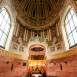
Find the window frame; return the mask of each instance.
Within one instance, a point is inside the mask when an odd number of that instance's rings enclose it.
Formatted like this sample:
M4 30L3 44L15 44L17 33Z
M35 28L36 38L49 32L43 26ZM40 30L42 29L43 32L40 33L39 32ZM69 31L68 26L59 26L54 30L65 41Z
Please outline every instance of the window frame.
M71 31L68 35L67 32L67 31L65 27L66 27L66 20L68 15L71 10L72 9L73 9L74 13L75 12L73 8L72 8L70 8L67 13L64 20L64 27L66 35L67 41L68 41L69 49L73 48L73 47L77 46L77 43L76 43L72 46L70 46L70 42L68 36L71 32L72 35ZM67 25L69 22L68 20ZM72 31L71 29L72 33L74 30ZM75 15L77 16L76 13ZM77 28L76 26L75 30L76 28ZM72 15L72 17L73 17L73 16ZM71 19L70 18L70 20L71 20ZM73 21L73 23L74 23L74 22ZM73 41L74 41L74 40L73 39ZM77 31L77 30L76 30L76 31Z
M0 48L6 49L5 48L8 38L11 28L11 17L7 8L5 7L3 7L0 11L0 12L4 10L6 10L6 11L8 14L10 22L9 25L10 26L9 29L6 40L4 44L4 46L1 46L0 44Z

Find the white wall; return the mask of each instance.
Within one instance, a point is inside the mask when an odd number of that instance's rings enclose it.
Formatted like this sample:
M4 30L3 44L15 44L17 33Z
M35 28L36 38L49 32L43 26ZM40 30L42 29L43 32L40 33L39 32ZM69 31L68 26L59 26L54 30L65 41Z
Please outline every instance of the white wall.
M66 33L65 32L64 25L66 24L64 23L66 15L70 8L73 8L74 10L75 6L73 0L66 0L64 4L62 9L59 14L60 16L61 27L63 39L65 46L65 50L69 50L69 46Z

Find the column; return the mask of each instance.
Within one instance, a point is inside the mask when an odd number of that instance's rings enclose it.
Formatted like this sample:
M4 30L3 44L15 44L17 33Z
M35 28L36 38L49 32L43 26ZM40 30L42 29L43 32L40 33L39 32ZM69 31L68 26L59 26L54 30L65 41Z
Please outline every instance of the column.
M48 40L49 42L49 30L47 30L47 34Z
M19 25L18 23L17 27L16 31L17 29L16 33L16 37L18 37L19 29Z
M15 25L14 35L16 36L17 26L17 22Z
M61 30L61 25L59 20L58 25L59 33L59 37L62 33Z
M34 36L34 30L33 32L33 38Z
M23 40L26 41L26 30L25 28Z
M26 41L28 41L28 30L25 32L27 33L26 36Z
M58 37L59 35L58 23L56 23L56 27L57 35Z
M49 29L49 34L50 40L51 42L51 29Z
M41 38L42 36L42 31L41 33Z
M31 32L31 39L32 37L32 30Z
M43 33L43 40L45 38L44 34L44 30Z
M50 40L50 28L48 31L49 37L49 42Z

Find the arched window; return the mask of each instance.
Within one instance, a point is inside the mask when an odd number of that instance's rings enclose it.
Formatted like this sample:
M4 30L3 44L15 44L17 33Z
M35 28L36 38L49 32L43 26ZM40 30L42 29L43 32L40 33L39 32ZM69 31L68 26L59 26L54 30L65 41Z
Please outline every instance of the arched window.
M5 46L8 36L10 29L11 26L10 21L10 17L7 10L4 8L0 11L0 47L5 48Z
M66 16L65 21L65 27L64 25L66 33L69 45L69 48L73 47L77 45L77 17L73 9L70 9Z

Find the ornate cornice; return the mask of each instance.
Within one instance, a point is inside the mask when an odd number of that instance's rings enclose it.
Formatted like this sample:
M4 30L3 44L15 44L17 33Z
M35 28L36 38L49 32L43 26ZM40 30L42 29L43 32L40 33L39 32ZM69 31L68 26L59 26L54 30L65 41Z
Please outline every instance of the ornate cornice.
M17 14L17 18L21 23L21 24L30 29L36 30L40 30L45 29L53 25L56 21L57 20L59 19L59 15L56 16L52 21L45 25L39 26L41 25L37 26L33 26L27 23L18 15Z

